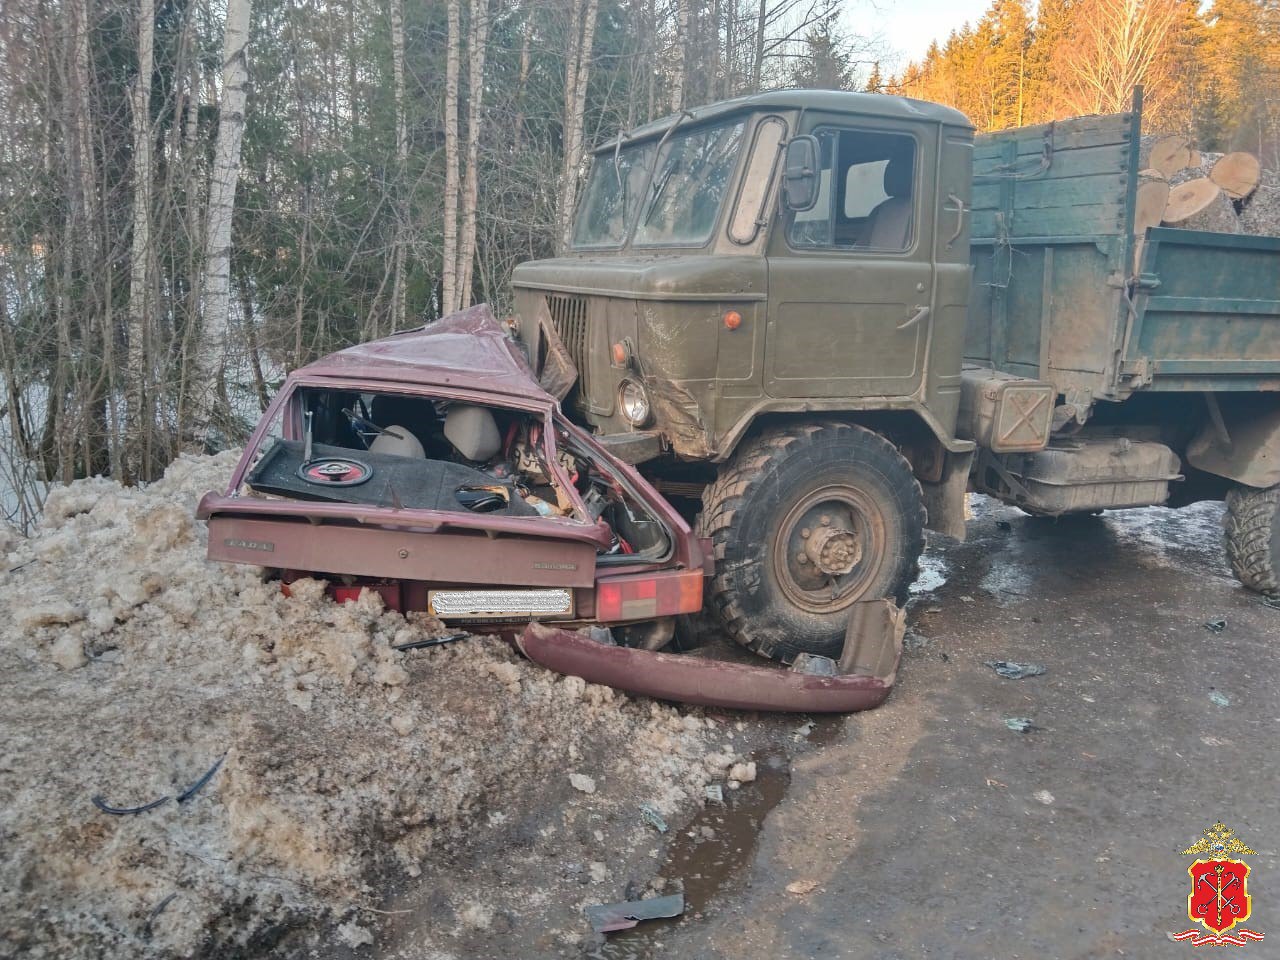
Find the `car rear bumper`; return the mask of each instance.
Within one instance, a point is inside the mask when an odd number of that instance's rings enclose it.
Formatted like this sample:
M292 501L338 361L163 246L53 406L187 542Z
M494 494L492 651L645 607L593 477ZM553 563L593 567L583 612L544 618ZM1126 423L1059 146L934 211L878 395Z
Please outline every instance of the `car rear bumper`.
M886 699L894 683L902 648L904 616L890 601L871 601L860 604L862 615L852 618L838 674L820 677L776 665L750 665L687 655L664 653L600 643L583 634L540 623L531 623L516 640L521 651L530 659L551 670L637 694L673 701L712 707L783 712L830 713L854 712L876 707Z
M432 591L472 588L508 589L512 593L562 587L573 592L571 613L549 618L565 622L627 623L696 612L701 608L704 570L701 544L691 534L675 533L682 539L673 555L700 561L693 570L681 563L597 565L597 546L587 531L576 531L561 523L528 522L526 535L510 533L510 520L500 529L441 530L402 524L404 519L372 508L335 509L335 505L276 501L257 501L208 495L197 512L208 521L208 559L249 564L280 570L286 581L312 575L345 583L343 598L364 585L376 590L393 606L403 610L428 610ZM531 620L529 614L506 616L440 618L449 623L523 624Z

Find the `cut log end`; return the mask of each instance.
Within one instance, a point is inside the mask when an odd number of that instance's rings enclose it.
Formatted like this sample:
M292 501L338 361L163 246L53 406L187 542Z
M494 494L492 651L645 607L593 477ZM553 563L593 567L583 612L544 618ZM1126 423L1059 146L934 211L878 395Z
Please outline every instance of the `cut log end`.
M1240 233L1239 220L1229 199L1215 183L1207 178L1197 178L1172 187L1162 218L1165 224L1182 228L1224 233Z
M1157 169L1166 179L1192 163L1192 151L1186 138L1176 136L1163 138L1152 143L1148 159L1148 167Z
M1258 158L1250 153L1239 151L1226 154L1215 163L1209 174L1209 178L1222 189L1227 196L1233 199L1242 199L1250 195L1258 185L1261 171Z

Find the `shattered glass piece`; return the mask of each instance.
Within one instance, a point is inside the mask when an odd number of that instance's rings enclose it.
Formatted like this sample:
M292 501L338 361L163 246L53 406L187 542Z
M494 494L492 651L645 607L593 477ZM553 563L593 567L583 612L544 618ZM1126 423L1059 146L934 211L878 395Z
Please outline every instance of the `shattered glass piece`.
M658 810L652 803L642 803L639 808L642 819L647 823L652 826L660 833L666 833L668 830L668 826Z
M1004 721L1005 725L1012 731L1020 733L1027 733L1041 728L1035 725L1031 718L1006 718Z
M1230 705L1230 701L1229 697L1217 691L1214 691L1209 694L1209 698L1211 702L1220 707L1226 707Z
M805 674L810 676L833 677L837 675L838 669L836 662L830 658L824 656L806 653L801 653L796 656L791 668L795 672Z
M997 674L1006 679L1022 679L1045 674L1048 670L1045 666L1033 663L1022 663L1011 661L997 660L999 661L986 661L985 665L993 669Z
M1215 634L1219 634L1223 632L1227 625L1227 621L1223 618L1219 618L1203 623L1204 628Z

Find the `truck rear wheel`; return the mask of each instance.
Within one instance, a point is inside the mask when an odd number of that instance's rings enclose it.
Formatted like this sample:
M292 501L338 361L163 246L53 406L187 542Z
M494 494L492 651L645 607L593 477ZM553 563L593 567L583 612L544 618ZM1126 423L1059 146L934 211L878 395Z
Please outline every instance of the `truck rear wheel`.
M1226 499L1227 513L1225 518L1226 546L1229 561L1236 576L1245 586L1265 594L1280 594L1280 487L1258 489L1241 486L1229 492Z
M850 608L856 600L889 597L904 603L923 548L925 515L921 489L908 462L888 440L865 428L836 421L772 429L744 445L705 493L697 529L714 543L716 572L709 589L709 607L736 641L763 655L790 663L801 652L839 658Z

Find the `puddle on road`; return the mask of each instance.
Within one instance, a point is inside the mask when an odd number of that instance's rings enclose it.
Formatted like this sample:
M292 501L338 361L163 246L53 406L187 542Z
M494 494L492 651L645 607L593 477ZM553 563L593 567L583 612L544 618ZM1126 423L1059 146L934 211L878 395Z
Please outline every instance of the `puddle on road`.
M909 586L909 591L912 596L918 596L934 592L946 584L948 579L947 575L948 571L947 565L942 557L927 552L919 557L919 573L917 579Z
M720 891L743 877L750 866L765 818L782 799L790 780L790 762L781 751L770 751L753 757L757 765L757 780L735 791L724 789L725 805L707 804L669 844L666 857L656 873L669 879L681 879L684 885L685 911L681 918L643 922L635 928L610 934L604 945L586 955L593 960L649 960L663 955L662 938L683 922L696 922L694 915L704 911Z

